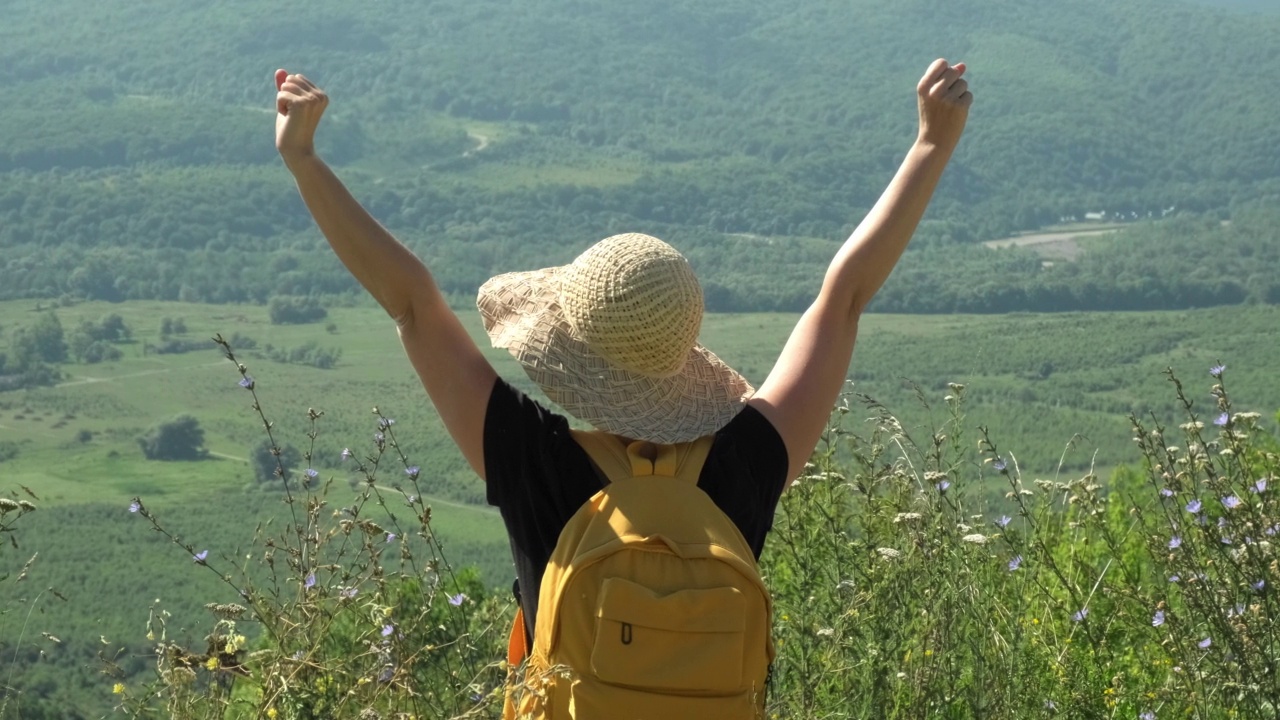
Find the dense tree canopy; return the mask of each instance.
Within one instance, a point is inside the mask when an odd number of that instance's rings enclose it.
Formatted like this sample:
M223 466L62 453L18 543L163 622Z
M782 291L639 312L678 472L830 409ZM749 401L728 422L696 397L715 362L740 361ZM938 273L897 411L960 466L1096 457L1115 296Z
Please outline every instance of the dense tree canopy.
M330 295L357 289L320 242L272 148L270 72L278 65L307 72L334 98L319 147L373 212L427 259L448 292L461 299L494 272L559 263L610 231L643 230L664 235L698 257L719 308L790 308L809 295L831 250L872 204L914 135L914 83L929 60L940 55L968 60L978 99L968 132L915 245L930 250L970 244L1092 213L1136 219L1176 212L1231 217L1233 208L1280 197L1280 155L1271 150L1280 97L1256 89L1259 68L1275 66L1280 13L1236 11L1236 2L958 0L944 8L919 0L891 4L808 0L799 6L743 0L702 5L681 0L600 3L535 0L517 5L443 0L427 8L404 0L356 6L321 0L284 23L275 10L244 0L182 7L146 0L125 11L84 1L19 0L6 8L6 41L0 53L0 135L0 297L154 298L265 303L274 295ZM1136 289L1139 297L1108 306L1237 302L1259 294L1222 287L1191 291ZM1013 296L909 303L902 294L884 310L1011 305ZM937 256L979 265L990 261L972 252ZM1065 294L1056 290L1027 297L1038 308Z

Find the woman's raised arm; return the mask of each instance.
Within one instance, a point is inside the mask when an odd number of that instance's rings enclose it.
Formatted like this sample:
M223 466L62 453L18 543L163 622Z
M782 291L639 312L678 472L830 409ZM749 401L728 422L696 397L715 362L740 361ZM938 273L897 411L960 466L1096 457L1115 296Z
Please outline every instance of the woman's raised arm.
M769 419L781 435L790 457L788 484L799 475L823 432L830 412L847 374L861 313L890 274L911 237L962 134L973 97L962 77L966 69L963 64L950 65L940 58L931 65L917 86L920 125L917 139L880 199L838 252L828 270L817 299L803 315L785 345L779 359L756 394L748 401Z
M395 321L409 358L453 439L476 472L484 477L482 437L484 414L497 375L447 304L425 265L399 242L356 201L332 171L314 152L314 133L329 101L324 92L303 76L277 70L275 78L277 89L276 147L296 181L303 200L339 259Z

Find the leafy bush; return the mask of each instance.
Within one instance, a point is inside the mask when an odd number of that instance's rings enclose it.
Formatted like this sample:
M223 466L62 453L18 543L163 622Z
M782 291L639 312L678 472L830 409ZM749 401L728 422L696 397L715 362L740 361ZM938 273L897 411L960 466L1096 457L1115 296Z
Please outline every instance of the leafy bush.
M316 322L327 317L327 310L319 304L318 300L312 297L275 296L271 298L268 307L268 313L270 320L273 324L302 324Z
M269 358L278 362L303 365L324 369L331 369L336 365L342 354L342 348L324 348L314 341L310 341L300 346L289 348L278 348L268 344L263 347L263 353Z
M187 414L181 414L171 419L159 422L137 440L147 460L197 460L205 458L208 452L204 449L204 431L194 416Z

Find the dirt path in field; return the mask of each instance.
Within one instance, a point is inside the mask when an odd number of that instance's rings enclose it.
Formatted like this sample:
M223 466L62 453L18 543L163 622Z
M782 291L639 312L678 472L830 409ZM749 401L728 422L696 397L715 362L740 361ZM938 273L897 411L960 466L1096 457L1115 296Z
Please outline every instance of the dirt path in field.
M169 368L163 368L132 373L113 377L101 378L89 376L82 376L75 379L59 383L53 386L59 388L106 382L112 382L139 377L168 373L177 371L212 367L226 364L225 359L213 362L195 365Z
M477 146L464 152L462 157L467 157L482 152L490 146L491 140L488 136L478 133L472 130L467 130L467 134L469 138L477 142Z
M1108 227L1108 228L1038 233L1018 236L997 240L987 241L981 244L990 248L1002 248L1014 246L1031 248L1044 257L1068 260L1075 260L1079 256L1081 249L1077 239L1098 236L1116 232L1120 228Z

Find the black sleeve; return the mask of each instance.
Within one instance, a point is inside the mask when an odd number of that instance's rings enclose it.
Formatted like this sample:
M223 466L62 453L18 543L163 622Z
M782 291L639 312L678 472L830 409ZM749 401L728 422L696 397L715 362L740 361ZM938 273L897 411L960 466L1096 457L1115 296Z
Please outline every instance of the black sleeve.
M770 421L749 404L718 433L698 484L738 527L758 558L763 549L766 537L772 527L774 514L784 488L789 464L785 443Z
M483 453L488 503L499 508L508 533L528 626L532 628L536 619L538 594L546 564L565 525L572 516L602 485L589 459L570 434L567 418L548 410L499 377L492 390L484 420Z

